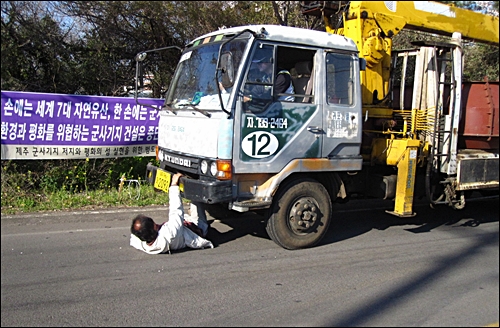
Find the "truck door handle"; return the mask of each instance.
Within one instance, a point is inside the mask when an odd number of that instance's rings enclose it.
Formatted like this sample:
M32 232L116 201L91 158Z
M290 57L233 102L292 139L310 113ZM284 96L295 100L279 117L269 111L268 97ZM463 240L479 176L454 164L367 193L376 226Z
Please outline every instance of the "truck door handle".
M307 131L309 131L313 133L323 133L323 132L322 128L321 128L317 126L309 126L308 128L307 126Z

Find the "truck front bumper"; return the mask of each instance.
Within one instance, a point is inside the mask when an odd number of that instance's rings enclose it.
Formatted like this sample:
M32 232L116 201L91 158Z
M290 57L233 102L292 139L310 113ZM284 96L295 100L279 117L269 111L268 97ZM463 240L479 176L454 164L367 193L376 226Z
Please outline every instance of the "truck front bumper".
M224 203L232 202L232 181L208 181L181 177L180 183L183 185L183 189L181 193L181 196L191 201L200 202L209 204ZM153 185L156 177L156 172L158 168L150 163L147 165L146 180Z

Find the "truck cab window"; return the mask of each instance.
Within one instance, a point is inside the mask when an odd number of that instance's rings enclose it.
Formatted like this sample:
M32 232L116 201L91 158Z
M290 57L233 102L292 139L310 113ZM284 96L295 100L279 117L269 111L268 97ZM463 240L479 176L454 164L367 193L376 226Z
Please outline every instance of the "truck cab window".
M248 103L247 108L253 111L260 109L262 112L271 102L296 102L295 93L294 77L292 73L295 68L294 64L296 60L294 54L301 52L304 57L305 52L300 49L281 46L262 45L257 47L251 59L250 67L248 72L243 99L244 103ZM314 56L309 52L308 58Z
M272 97L272 91L274 80L274 74L275 70L274 63L274 47L270 45L258 45L252 56L243 93L243 102L246 109L255 112L261 112L265 110L273 100Z
M327 91L327 100L328 104L353 105L353 85L354 81L353 60L352 55L333 53L327 53L326 60L327 73L326 77Z

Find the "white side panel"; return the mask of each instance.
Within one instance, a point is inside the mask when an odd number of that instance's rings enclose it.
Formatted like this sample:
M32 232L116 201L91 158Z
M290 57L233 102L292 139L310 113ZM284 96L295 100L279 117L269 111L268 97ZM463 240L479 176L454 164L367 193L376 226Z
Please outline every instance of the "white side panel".
M185 113L179 113L176 115L165 112L160 113L158 136L158 145L167 149L197 156L210 157L217 157L217 142L220 119L216 118L209 118L198 116L191 117L187 116L180 116Z

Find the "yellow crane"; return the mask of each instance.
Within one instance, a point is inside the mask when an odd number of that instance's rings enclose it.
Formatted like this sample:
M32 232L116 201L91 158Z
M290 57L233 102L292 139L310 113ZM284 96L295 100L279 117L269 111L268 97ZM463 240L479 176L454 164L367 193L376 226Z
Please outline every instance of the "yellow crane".
M373 163L393 165L398 168L394 211L387 212L401 217L414 215L412 207L415 184L415 170L418 165L428 165L430 170L443 173L446 180L438 182L448 203L458 208L463 206L464 199L457 192L465 188L457 175L462 163L457 144L461 112L461 77L462 65L461 38L499 46L499 18L432 1L301 1L302 14L322 17L327 33L343 35L355 41L362 58L366 59L366 70L359 72L362 88L363 113L365 117L363 146L365 159ZM425 47L413 53L420 57L416 62L415 80L411 109L405 110L403 103L405 88L404 83L408 56L412 53L393 54L392 38L404 29L422 31L450 37L450 43L419 44ZM404 58L402 83L399 108L391 105L392 85L391 80L394 76L395 59L398 55ZM479 154L488 160L486 167L493 161L498 169L498 125L493 136L496 141L496 153ZM445 85L450 88L451 101L450 108L444 108L445 102L444 95ZM446 80L446 64L452 63L452 75ZM498 117L498 103L488 115ZM398 130L395 126L397 120L402 121ZM498 178L490 185L498 187ZM428 189L436 187L428 180ZM479 187L488 185L485 180Z

